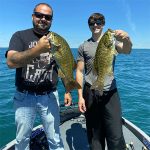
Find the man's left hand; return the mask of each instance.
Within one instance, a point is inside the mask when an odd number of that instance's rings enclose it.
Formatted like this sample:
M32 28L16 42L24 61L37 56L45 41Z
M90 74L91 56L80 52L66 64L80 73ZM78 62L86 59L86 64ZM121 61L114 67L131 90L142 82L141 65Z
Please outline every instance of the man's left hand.
M115 30L115 36L116 40L123 42L125 39L129 39L129 37L128 33L122 30Z
M67 92L66 94L65 92L64 99L65 106L70 106L72 103L72 97L70 93L71 92Z

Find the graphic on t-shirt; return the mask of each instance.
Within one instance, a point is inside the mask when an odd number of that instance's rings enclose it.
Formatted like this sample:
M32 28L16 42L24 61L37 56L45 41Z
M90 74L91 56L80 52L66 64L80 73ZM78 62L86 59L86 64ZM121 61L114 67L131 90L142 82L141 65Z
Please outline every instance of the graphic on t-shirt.
M24 68L25 75L24 77L26 81L35 82L43 82L47 74L47 72L45 71L48 64L50 64L50 62L51 58L50 53L47 52L47 53L40 54L40 56L33 59L31 63L29 65L28 63L25 69Z
M39 55L41 56L35 58L28 64L27 64L26 68L24 68L23 72L25 81L33 82L35 83L39 83L45 81L45 80L47 76L48 73L50 78L52 75L53 67L52 65L50 69L49 67L47 72L47 67L50 63L52 59L52 55L48 52L47 53L43 53ZM53 79L48 79L51 80Z

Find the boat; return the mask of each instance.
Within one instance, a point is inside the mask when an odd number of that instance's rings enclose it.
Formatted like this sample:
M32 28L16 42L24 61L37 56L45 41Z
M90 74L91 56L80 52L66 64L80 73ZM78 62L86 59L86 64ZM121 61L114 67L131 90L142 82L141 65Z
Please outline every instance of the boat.
M78 109L77 104L74 104L74 105L67 107L62 106L64 105L60 105L60 120L61 118L60 124L60 128L61 134L63 141L65 150L89 150L89 147L86 134L86 121L84 115L79 112ZM126 150L150 150L150 137L139 128L135 125L126 119L122 118L123 131L126 143ZM30 142L30 149L33 150L48 150L48 145L45 133L42 125L38 125L33 129ZM14 140L9 143L1 148L0 150L14 150L15 140ZM107 150L107 144L106 146L106 150Z

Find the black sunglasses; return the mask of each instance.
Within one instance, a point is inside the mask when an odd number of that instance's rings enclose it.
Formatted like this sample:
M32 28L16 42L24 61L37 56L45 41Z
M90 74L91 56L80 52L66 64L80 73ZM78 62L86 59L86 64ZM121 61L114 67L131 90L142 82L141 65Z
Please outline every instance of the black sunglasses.
M43 14L39 12L34 12L34 14L37 18L42 19L43 17L48 21L52 20L52 15L49 15Z
M103 25L102 24L101 20L95 20L90 22L89 21L89 26L94 26L95 24L99 25Z

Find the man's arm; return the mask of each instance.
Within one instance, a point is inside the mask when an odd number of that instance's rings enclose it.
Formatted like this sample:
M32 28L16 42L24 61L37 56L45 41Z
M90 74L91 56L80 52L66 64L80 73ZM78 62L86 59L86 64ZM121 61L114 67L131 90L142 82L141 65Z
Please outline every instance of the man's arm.
M65 91L64 98L64 102L65 106L70 106L72 103L72 99L71 92L69 91ZM64 86L65 87L64 79L62 77L61 79L62 83Z
M46 36L43 36L38 42L36 46L34 48L30 49L20 52L13 50L9 50L7 54L7 64L9 68L19 68L24 66L30 61L34 58L38 56L42 53L49 51L50 47L50 45L48 40Z
M132 43L128 34L128 33L122 30L115 30L115 36L117 41L119 41L119 42L116 47L118 53L130 54L129 53L131 52L132 48Z
M78 61L77 65L76 76L76 80L80 85L82 88L80 89L78 89L78 96L79 100L78 102L79 112L80 110L83 114L86 110L85 101L82 95L83 83L83 77L84 63L83 61Z

